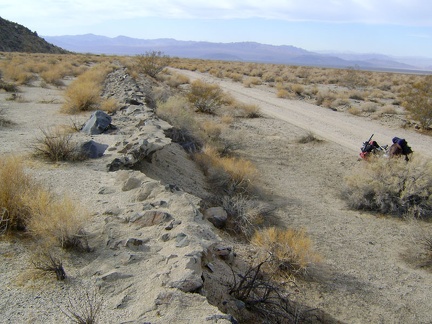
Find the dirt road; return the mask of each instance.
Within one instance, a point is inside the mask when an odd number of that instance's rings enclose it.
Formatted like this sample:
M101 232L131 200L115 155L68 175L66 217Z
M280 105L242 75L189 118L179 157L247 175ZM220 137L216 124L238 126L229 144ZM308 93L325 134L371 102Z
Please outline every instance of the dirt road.
M204 79L209 82L219 84L223 90L230 93L237 99L243 102L253 104L257 104L263 114L278 119L282 120L301 128L307 130L324 139L331 141L349 149L354 152L358 152L362 142L367 140L374 133L374 139L381 145L391 144L391 139L396 136L406 139L416 152L432 158L432 138L411 131L398 128L391 128L371 119L361 118L327 109L304 102L295 100L289 100L276 97L274 89L262 87L257 87L247 88L241 83L223 80L196 72L180 70L177 71L187 76L192 80L199 78Z
M243 155L257 166L261 175L263 187L271 194L273 203L279 206L276 216L280 226L288 227L305 228L312 238L318 251L323 257L323 262L310 270L310 281L297 281L305 304L322 309L345 323L432 323L432 313L430 309L432 275L426 270L415 267L404 260L404 256L412 254L418 245L416 238L426 229L432 230L430 224L403 221L388 217L348 209L341 196L344 175L363 161L357 161L360 145L373 133L380 144L390 144L393 136L405 137L416 153L430 156L431 138L409 131L385 126L376 121L326 109L302 102L277 98L272 89L264 87L245 88L242 84L214 78L206 74L177 70L192 79L201 78L208 82L216 83L240 101L258 105L266 118L243 120L239 123L243 134L240 147ZM325 141L300 144L296 141L310 131Z

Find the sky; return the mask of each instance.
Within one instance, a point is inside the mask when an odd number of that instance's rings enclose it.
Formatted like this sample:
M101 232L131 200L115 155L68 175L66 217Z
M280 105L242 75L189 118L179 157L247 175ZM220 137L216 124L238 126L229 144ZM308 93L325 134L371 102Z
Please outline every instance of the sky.
M274 45L291 45L311 51L322 51L368 53L377 53L398 56L415 56L432 58L432 0L426 0L215 0L40 0L0 0L0 17L21 24L42 36L52 36L93 34L111 37L122 36L145 39L170 38L181 40L220 42L224 43L250 41Z

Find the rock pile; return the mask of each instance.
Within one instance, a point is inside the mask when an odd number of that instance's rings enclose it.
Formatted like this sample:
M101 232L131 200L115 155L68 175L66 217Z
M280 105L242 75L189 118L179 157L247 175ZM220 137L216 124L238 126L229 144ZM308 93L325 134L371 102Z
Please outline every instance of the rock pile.
M116 129L104 134L97 135L91 131L94 140L110 144L106 151L112 160L106 168L112 173L112 184L99 188L100 199L109 203L107 209L101 212L105 225L100 235L95 227L90 244L96 247L96 257L80 271L83 276L94 278L108 302L108 307L119 310L126 316L122 322L135 323L226 323L235 322L232 316L224 314L215 307L209 304L203 292L203 269L208 263L209 250L223 251L224 247L213 226L223 227L224 215L220 210L209 211L209 218L212 223L205 219L198 209L200 198L192 193L205 194L205 182L202 175L181 147L164 135L171 126L157 117L149 104L153 99L124 70L120 69L111 74L107 80L105 94L114 97L122 104L122 108L101 126L91 127L86 129L105 129L112 123ZM95 113L92 118L102 114Z

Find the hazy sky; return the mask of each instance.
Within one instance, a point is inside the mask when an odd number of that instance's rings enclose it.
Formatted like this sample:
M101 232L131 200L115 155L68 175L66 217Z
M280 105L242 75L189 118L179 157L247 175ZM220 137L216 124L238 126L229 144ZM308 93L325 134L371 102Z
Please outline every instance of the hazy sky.
M44 0L0 0L0 17L23 25L42 36L75 35L90 33L112 37L122 35L142 39L171 38L179 40L222 42L254 41L267 44L280 45L291 45L313 51L323 51L328 50L432 57L432 0L232 0Z

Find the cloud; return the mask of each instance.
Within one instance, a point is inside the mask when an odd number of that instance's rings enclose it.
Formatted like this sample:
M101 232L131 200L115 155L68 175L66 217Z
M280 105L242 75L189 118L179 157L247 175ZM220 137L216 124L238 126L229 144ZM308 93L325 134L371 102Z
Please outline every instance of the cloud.
M311 0L304 1L294 0L220 0L216 1L200 0L162 0L152 1L130 0L41 0L37 1L31 0L0 0L0 11L4 17L24 17L43 20L47 19L46 23L50 22L68 24L73 22L88 25L110 20L146 17L154 17L184 19L240 19L253 18L274 19L292 21L312 21L342 23L346 22L427 26L432 26L430 15L432 11L432 1L428 0Z

